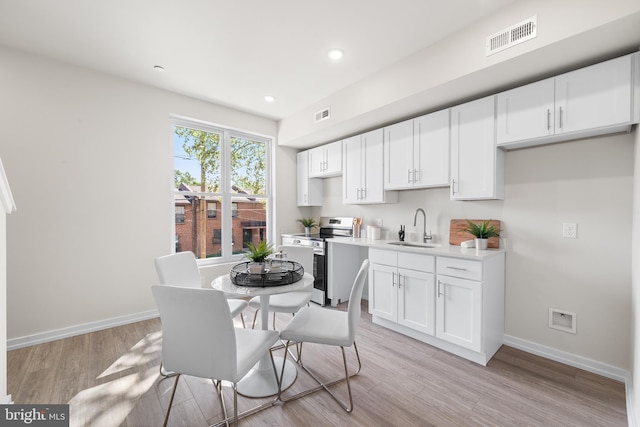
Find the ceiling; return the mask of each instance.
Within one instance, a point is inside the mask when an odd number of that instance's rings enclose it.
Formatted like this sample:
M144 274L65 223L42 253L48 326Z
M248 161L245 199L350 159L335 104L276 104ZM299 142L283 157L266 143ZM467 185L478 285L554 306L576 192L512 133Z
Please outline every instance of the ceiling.
M278 120L288 117L362 79L507 6L516 0L406 0L382 1L360 0L325 0L318 2L295 0L120 0L98 1L74 0L0 0L0 45L28 52ZM328 60L327 50L340 47L346 55L338 63ZM276 96L275 102L269 104L263 99L266 94ZM156 64L165 68L161 73L153 69Z

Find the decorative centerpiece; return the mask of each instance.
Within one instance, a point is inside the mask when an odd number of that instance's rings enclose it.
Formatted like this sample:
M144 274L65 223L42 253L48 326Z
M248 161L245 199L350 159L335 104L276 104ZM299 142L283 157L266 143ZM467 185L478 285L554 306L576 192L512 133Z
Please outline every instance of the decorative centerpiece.
M305 235L308 236L311 234L311 229L318 226L318 225L313 217L309 217L307 218L301 218L297 220L297 222L303 225L305 231Z
M477 249L487 249L488 243L488 239L492 237L499 237L499 234L494 225L488 225L491 220L487 220L480 223L475 223L467 219L466 221L469 226L463 231L465 231L471 234L475 237L475 245Z

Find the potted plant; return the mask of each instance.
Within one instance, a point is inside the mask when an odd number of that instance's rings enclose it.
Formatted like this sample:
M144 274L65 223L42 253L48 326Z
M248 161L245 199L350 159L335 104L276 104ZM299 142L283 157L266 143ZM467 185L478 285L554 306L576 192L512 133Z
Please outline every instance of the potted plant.
M463 231L465 231L471 234L475 237L476 248L481 249L487 249L488 243L488 239L491 237L499 237L499 233L495 230L495 225L488 225L491 220L487 220L480 223L475 223L469 220L466 220L468 227Z
M274 253L273 245L261 240L256 246L251 242L246 243L245 245L249 251L249 252L244 255L254 263L253 265L249 264L249 273L262 273L265 268L265 263L268 256Z
M305 231L305 235L309 237L311 230L311 228L315 227L319 226L318 225L313 217L310 217L306 218L302 218L297 220L297 222L303 225Z

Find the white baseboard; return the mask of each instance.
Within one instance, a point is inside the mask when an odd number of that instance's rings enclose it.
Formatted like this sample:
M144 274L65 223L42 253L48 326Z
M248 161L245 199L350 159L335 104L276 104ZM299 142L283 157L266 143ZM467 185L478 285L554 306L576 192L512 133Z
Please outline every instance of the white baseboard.
M625 383L630 379L630 372L626 370L590 359L525 340L511 336L505 335L503 344L543 357L571 366L575 367Z
M626 400L626 405L628 425L630 427L637 427L637 422L635 416L635 390L633 384L632 376L630 374L625 383L626 393L625 392Z
M12 350L57 340L96 331L158 317L159 315L157 309L144 312L97 321L74 326L36 334L7 340L7 351Z
M13 404L12 398L11 394L9 394L1 398L0 399L0 403L3 404Z

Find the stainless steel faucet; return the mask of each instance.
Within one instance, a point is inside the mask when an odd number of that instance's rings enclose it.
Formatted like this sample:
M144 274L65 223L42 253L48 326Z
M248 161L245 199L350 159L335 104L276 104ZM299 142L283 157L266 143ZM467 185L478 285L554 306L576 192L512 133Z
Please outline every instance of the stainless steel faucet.
M414 218L414 224L412 225L416 226L417 224L417 216L420 211L423 215L423 243L427 243L428 241L432 239L432 237L430 233L428 234L426 230L426 215L425 211L421 208L418 208L415 213Z

